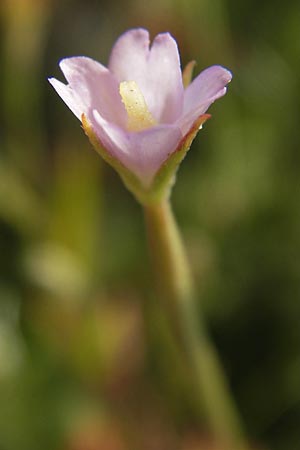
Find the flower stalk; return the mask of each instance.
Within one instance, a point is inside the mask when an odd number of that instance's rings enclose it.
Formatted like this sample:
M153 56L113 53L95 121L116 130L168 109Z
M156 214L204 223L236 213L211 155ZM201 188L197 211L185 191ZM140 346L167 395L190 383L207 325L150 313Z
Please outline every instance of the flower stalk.
M199 410L205 412L211 430L218 441L221 450L245 450L239 420L220 364L196 308L195 295L187 260L178 229L174 219L168 198L175 180L177 170L198 131L210 116L206 112L213 102L225 95L232 76L230 71L219 65L209 67L192 80L194 62L189 63L182 73L177 43L169 33L162 33L156 36L151 45L148 31L141 28L129 30L119 37L112 50L107 67L87 57L72 57L61 60L60 67L66 79L66 84L54 78L49 78L50 83L81 123L94 148L118 173L126 186L144 207L146 224L159 293L165 305L180 352L185 358L185 363L193 375L192 386L196 388Z
M195 294L191 275L183 244L169 201L165 199L160 202L144 205L145 221L150 250L156 281L158 294L164 301L164 305L171 320L171 324L181 352L185 358L184 363L188 365L193 375L192 383L197 392L195 393L200 412L206 416L209 428L220 447L227 450L246 450L241 424L223 371L216 352L207 334L196 307Z

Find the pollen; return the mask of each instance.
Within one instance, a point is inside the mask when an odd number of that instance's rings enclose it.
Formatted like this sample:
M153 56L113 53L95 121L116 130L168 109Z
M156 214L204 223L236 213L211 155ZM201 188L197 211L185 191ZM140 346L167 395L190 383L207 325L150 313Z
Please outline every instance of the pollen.
M122 100L125 106L127 112L128 120L127 129L130 131L141 131L150 127L154 126L156 122L149 110L143 95L139 87L135 81L124 81L120 83L119 90Z

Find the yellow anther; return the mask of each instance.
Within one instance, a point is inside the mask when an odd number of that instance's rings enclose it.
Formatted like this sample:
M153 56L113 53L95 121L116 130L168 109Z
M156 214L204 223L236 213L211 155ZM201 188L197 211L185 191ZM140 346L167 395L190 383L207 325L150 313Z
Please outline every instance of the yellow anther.
M127 127L129 131L140 131L151 127L155 125L156 123L148 108L142 93L135 81L125 81L120 83L119 90L121 97L126 109L128 117L128 122Z

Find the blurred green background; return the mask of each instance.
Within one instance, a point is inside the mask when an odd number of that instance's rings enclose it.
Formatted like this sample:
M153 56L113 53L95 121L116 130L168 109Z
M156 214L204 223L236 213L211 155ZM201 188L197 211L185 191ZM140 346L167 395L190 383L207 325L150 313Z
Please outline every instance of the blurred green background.
M197 426L187 387L167 364L157 334L155 314L150 314L147 328L143 317L153 286L145 241L142 212L115 174L91 148L77 121L47 82L48 75L63 79L57 64L63 56L88 55L106 64L111 47L118 36L129 27L142 26L150 30L152 37L160 31L170 31L178 41L183 65L193 58L197 60L196 74L211 64L221 64L232 70L234 77L227 96L211 107L212 118L199 134L181 168L173 194L175 212L183 232L197 285L199 302L221 357L254 448L296 450L300 448L300 240L299 170L300 80L300 1L256 0L130 0L1 0L0 47L0 122L0 450L212 450L208 441L204 442L205 432Z

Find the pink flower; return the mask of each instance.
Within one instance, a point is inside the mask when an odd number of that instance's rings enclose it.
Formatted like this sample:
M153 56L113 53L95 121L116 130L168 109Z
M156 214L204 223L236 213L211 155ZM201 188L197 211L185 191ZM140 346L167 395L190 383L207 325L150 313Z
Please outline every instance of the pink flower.
M68 83L67 85L53 78L48 79L53 87L79 120L83 122L84 128L90 127L95 138L107 153L107 159L113 166L112 161L116 161L135 176L144 187L150 187L155 176L170 157L181 148L193 129L195 135L195 123L197 128L209 117L204 114L212 103L226 93L226 86L231 80L231 73L226 69L217 65L206 69L191 82L188 87L184 88L177 43L169 33L158 34L149 48L149 33L144 29L132 29L120 36L112 50L107 68L101 64L87 57L74 57L63 59L60 63L60 67Z

